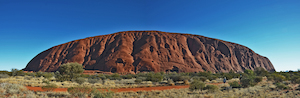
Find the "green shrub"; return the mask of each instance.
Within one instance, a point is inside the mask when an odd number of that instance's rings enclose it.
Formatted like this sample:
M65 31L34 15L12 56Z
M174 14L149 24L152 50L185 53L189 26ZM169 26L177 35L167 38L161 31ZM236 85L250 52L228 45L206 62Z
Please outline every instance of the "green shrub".
M215 92L219 90L219 87L215 85L206 85L208 86L204 87L204 89L209 91L210 92Z
M0 78L8 78L10 76L7 74L0 74Z
M115 74L110 75L108 78L112 80L121 80L121 78L119 74L117 73L113 73Z
M49 84L50 82L46 80L45 80L41 83L44 83Z
M102 80L89 78L88 81L88 82L92 84L100 82Z
M277 83L275 84L278 89L288 89L289 87L282 83Z
M39 71L34 74L36 75L34 76L39 77L43 76L43 72Z
M257 76L254 78L254 82L257 83L262 81L262 77L261 76Z
M180 75L176 75L178 74L174 75L169 75L168 77L174 81L176 82L177 81L181 81L180 77L182 76Z
M162 81L163 77L160 73L155 73L151 72L147 74L146 82L147 81L158 82Z
M252 70L248 69L247 69L243 72L246 73L248 75L254 75L254 72Z
M240 88L242 86L236 81L229 83L231 87L236 88Z
M122 76L122 78L127 79L131 79L135 77L135 76L131 74L127 74L127 75Z
M62 75L62 79L65 80L69 80L77 78L79 75L80 77L81 72L82 74L84 70L82 65L76 62L74 63L70 63L62 64L59 68L59 74Z
M254 73L258 76L266 76L268 73L264 68L260 67L256 67L254 71Z
M189 79L191 78L188 76L180 76L180 81L190 80Z
M274 77L274 81L277 82L283 82L281 81L285 80L285 76L279 74L275 74L275 73L271 75Z
M137 79L136 78L135 83L141 83L142 81L142 79Z
M294 83L300 84L300 76L296 75L291 78L291 82Z
M81 77L79 77L75 79L75 82L79 83L77 84L82 84L86 81L85 78Z
M57 85L48 83L46 86L42 86L42 89L46 91L53 91L56 87L57 89Z
M242 78L240 81L242 87L245 87L254 86L254 80L251 78Z
M203 90L205 86L205 83L201 81L195 80L190 84L189 89L190 90L192 91L197 90Z
M35 75L35 73L34 73L29 72L25 73L25 75L34 77Z
M52 78L54 75L54 73L50 72L46 72L42 73L42 76L48 79Z
M24 70L12 69L11 72L11 76L24 76L26 74L22 71Z

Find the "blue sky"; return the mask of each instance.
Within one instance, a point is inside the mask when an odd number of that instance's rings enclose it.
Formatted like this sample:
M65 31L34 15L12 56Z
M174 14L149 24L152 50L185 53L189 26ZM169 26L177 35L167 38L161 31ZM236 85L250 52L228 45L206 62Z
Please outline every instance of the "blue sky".
M39 53L53 46L74 40L93 36L109 34L121 31L134 30L158 30L168 32L187 33L201 35L241 44L246 46L258 53L269 58L277 71L295 70L300 69L299 55L300 55L300 1L298 0L105 0L107 1L95 0L82 1L76 0L38 0L34 1L30 0L1 0L0 3L0 66L0 70L11 70L11 68L23 69L30 60Z

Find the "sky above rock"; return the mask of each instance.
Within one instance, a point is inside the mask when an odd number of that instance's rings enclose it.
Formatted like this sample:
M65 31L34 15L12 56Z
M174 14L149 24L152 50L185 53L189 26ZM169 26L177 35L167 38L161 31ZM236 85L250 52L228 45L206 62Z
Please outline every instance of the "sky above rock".
M200 35L215 38L240 44L248 47L260 55L268 57L277 71L296 70L300 69L300 62L298 61L300 53L300 5L300 0L205 0L122 0L90 1L68 0L2 0L0 3L0 46L0 70L6 70L10 71L13 68L21 69L25 67L29 61L39 53L52 47L60 44L74 40L93 36L109 34L121 31L138 30L156 30L168 32L185 33Z

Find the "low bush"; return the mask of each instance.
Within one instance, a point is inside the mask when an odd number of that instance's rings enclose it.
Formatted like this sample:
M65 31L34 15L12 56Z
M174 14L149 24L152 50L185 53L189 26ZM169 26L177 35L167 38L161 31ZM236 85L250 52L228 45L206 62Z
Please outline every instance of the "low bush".
M136 78L135 83L141 83L142 81L142 79L137 79Z
M81 77L79 77L75 79L75 82L79 84L84 84L82 83L86 82L85 78Z
M262 81L262 77L261 76L257 76L254 78L254 82L257 83Z
M111 75L108 77L108 78L112 80L121 80L122 79L119 74L115 73Z
M245 87L254 86L254 82L252 78L242 78L240 81L242 87Z
M288 89L289 87L282 83L277 83L275 84L278 89Z
M158 82L162 81L163 77L160 73L153 73L151 72L147 74L147 78L146 79L147 81Z
M189 89L192 91L199 90L203 90L205 86L205 83L201 81L196 80L194 81L190 84Z
M89 78L88 81L88 82L92 84L97 83L103 80Z
M231 87L236 88L240 88L242 86L237 82L239 81L236 81L229 83Z
M300 84L300 76L295 75L295 77L294 75L291 79L291 82L294 83Z
M0 78L8 78L10 76L7 74L0 74Z
M206 85L206 87L204 87L204 89L209 91L210 92L215 92L219 90L219 87L215 85Z
M255 68L254 73L258 76L264 76L268 74L268 70L267 72L264 68L260 67L256 67L258 68Z

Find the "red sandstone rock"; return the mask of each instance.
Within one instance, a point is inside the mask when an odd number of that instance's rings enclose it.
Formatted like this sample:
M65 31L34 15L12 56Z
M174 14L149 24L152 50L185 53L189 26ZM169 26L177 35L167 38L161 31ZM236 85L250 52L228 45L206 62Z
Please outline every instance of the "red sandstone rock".
M77 62L83 65L86 70L98 70L103 72L133 73L147 71L153 71L157 72L164 71L191 72L207 71L216 72L229 72L231 69L237 72L247 69L253 69L256 67L262 67L269 71L276 71L268 58L259 55L247 47L237 44L207 37L196 35L173 33L169 33L157 31L127 31L125 32L120 32L108 35L97 36L73 41L56 46L44 51L33 58L23 70L28 71L47 71L45 72L57 71L60 65L69 62Z

